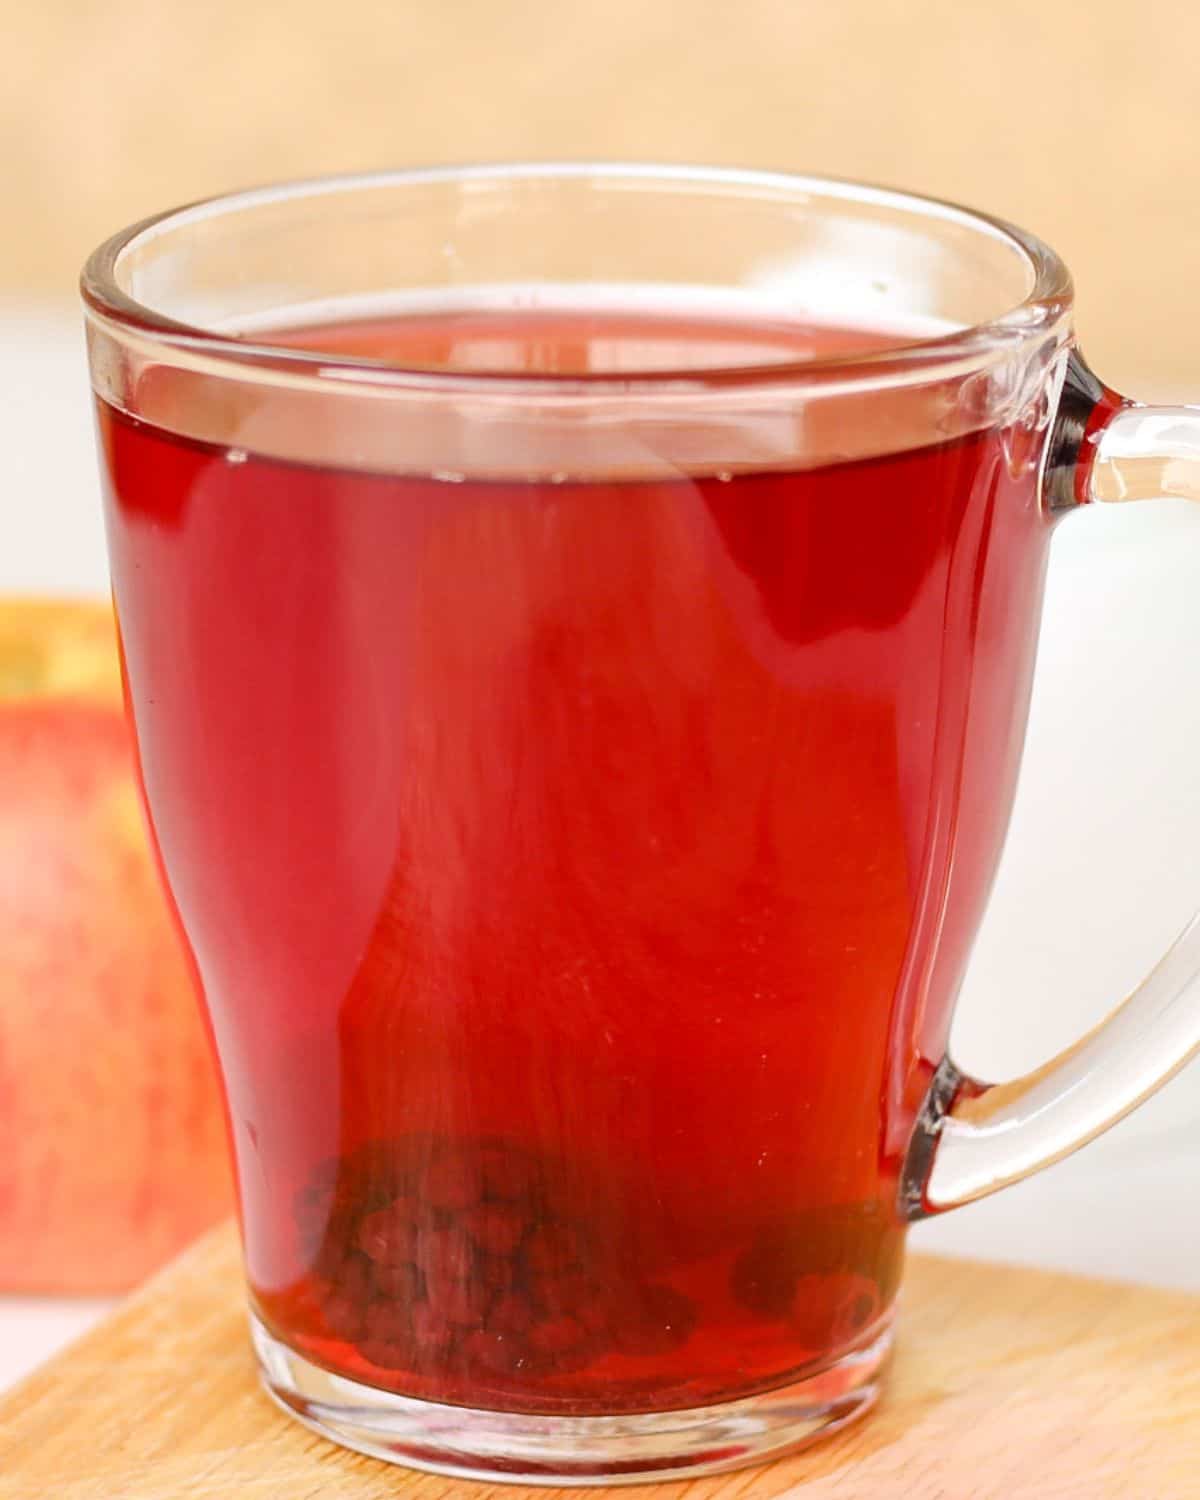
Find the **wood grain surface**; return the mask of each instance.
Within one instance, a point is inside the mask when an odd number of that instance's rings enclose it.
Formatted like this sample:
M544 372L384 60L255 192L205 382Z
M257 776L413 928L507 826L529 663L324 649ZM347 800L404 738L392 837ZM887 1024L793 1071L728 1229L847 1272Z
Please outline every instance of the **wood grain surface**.
M885 1399L871 1418L824 1443L775 1464L706 1480L643 1487L623 1494L710 1500L825 1500L1194 1500L1200 1492L1200 1299L1127 1286L967 1262L914 1257L908 1272L899 1346ZM565 1492L466 1483L399 1469L340 1450L280 1415L257 1387L243 1317L238 1246L231 1226L206 1238L133 1297L116 1315L16 1389L0 1406L0 1500L391 1500L539 1496Z

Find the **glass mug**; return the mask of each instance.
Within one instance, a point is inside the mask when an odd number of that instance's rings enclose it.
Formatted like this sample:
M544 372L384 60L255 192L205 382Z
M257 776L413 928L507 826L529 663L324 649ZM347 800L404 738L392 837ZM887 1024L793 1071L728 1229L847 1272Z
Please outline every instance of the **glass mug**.
M866 1409L889 1348L907 1223L988 1193L1061 1157L1125 1114L1188 1058L1200 1039L1194 926L1107 1022L1032 1076L994 1087L961 1075L945 1052L950 1015L1002 843L1017 773L1052 523L1085 502L1200 492L1200 414L1133 407L1100 386L1074 349L1069 273L1044 244L998 221L932 200L822 179L682 167L541 165L400 172L243 192L144 221L97 249L83 273L111 561L129 704L152 832L214 1033L235 1155L254 1341L268 1391L319 1432L366 1452L454 1475L586 1482L707 1473L778 1454Z

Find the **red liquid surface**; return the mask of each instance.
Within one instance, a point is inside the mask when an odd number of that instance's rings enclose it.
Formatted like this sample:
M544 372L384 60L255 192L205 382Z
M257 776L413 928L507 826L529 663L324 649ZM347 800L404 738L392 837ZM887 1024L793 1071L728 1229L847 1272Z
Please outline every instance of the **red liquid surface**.
M254 1305L275 1333L329 1369L408 1394L508 1409L591 1412L690 1406L780 1384L870 1338L888 1314L903 1257L897 1176L1000 848L1024 720L1046 540L1033 474L998 429L870 460L785 472L546 482L383 474L287 462L192 441L100 407L115 590L147 800L164 868L201 981L225 1079ZM601 367L642 339L644 363L717 335L684 320L479 313L326 329L302 342L438 364L487 357L511 368ZM794 353L856 346L861 333L791 332Z

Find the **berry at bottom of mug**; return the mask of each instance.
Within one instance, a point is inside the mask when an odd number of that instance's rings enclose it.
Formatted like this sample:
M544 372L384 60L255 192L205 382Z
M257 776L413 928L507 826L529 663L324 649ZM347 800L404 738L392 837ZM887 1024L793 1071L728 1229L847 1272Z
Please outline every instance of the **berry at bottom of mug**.
M560 1161L491 1139L440 1141L414 1136L372 1142L314 1170L295 1198L295 1230L308 1255L309 1273L282 1294L258 1291L258 1309L278 1336L324 1367L387 1390L432 1399L501 1409L588 1413L662 1409L727 1399L789 1381L868 1341L880 1328L898 1281L902 1231L878 1204L811 1205L730 1228L718 1253L645 1257L627 1226L637 1206L616 1212L613 1194Z

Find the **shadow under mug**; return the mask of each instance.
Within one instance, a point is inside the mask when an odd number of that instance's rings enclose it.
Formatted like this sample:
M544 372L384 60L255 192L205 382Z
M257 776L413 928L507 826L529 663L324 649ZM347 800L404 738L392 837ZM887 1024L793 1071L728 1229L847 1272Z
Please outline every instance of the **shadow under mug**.
M1099 385L1074 349L1069 275L1052 251L1013 227L936 201L821 179L693 168L573 165L443 169L298 184L222 198L145 221L100 247L83 274L113 580L133 727L152 832L215 1038L236 1162L254 1338L268 1390L326 1436L376 1455L457 1475L589 1482L706 1473L777 1454L867 1408L889 1347L907 1223L997 1189L1061 1157L1125 1114L1183 1063L1200 1040L1195 927L1102 1026L1033 1075L995 1087L962 1076L945 1053L951 1012L1006 828L1024 727L1049 539L1055 519L1085 502L1200 492L1200 414L1133 407Z

